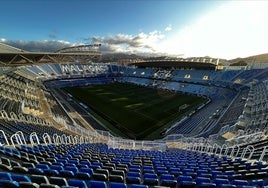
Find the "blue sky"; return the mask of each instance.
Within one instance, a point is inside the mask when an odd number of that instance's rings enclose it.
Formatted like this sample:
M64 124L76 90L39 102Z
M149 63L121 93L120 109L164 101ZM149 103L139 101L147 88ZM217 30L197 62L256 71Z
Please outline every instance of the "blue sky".
M193 56L207 56L225 58L243 57L263 53L268 53L267 37L268 29L266 25L268 17L268 3L265 1L238 1L184 0L75 0L2 0L1 4L0 19L1 23L0 28L0 42L2 42L33 50L38 46L50 45L54 44L54 48L64 46L81 44L102 43L101 51L106 52L120 52L144 54L159 54L182 55L186 57Z

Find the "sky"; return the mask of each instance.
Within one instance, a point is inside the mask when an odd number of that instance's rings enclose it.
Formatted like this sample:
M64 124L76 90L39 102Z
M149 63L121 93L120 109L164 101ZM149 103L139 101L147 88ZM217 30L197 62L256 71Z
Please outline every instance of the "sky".
M267 22L268 18L268 1L264 0L238 0L234 1L228 0L118 0L2 0L0 10L0 42L31 51L54 51L64 47L85 44L101 43L100 51L103 53L112 53L116 52L125 53L133 53L141 55L173 55L179 57L192 57L207 56L218 58L230 59L240 57L245 57L264 53L268 53L268 26Z

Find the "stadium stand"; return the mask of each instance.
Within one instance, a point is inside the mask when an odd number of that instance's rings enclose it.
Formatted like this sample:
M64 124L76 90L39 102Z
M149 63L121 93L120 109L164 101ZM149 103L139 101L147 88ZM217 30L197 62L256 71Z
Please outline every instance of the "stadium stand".
M26 65L5 69L1 72L0 89L0 187L30 187L34 188L57 187L67 188L76 187L90 188L99 187L173 187L177 188L191 187L195 188L208 187L268 187L268 165L267 130L268 116L267 96L268 84L267 69L238 70L227 70L223 71L215 70L178 69L129 67L114 64L92 63L77 63L55 63ZM162 139L150 141L124 139L116 136L105 127L91 114L86 109L86 105L75 102L70 95L60 88L68 86L82 86L94 84L104 84L112 82L121 82L174 91L202 97L209 100L191 112L164 131Z

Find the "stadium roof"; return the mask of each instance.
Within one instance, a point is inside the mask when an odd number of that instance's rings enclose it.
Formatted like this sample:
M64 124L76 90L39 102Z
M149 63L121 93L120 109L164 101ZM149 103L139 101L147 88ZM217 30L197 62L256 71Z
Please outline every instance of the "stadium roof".
M75 51L76 47L72 47L73 51L67 52L43 52L30 52L19 49L2 43L0 43L0 64L3 66L15 66L28 64L45 63L49 63L53 62L57 63L64 62L72 62L76 61L83 62L88 62L93 59L101 56L101 54L98 50L92 51L87 51L89 50L81 51L80 48L76 50Z
M212 63L196 62L182 61L158 60L156 61L146 61L138 63L131 64L141 68L151 67L149 68L161 68L168 69L172 68L179 69L189 69L193 68L196 69L200 69L205 70L203 69L213 70L215 69L217 65Z
M14 47L3 43L0 43L0 53L8 53L15 52L13 53L19 52L23 52L24 50L17 48Z

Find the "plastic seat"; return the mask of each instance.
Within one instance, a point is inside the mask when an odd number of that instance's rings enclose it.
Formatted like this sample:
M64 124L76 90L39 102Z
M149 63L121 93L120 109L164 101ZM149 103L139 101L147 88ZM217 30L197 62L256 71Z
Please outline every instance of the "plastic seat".
M105 174L107 178L109 175L109 171L106 169L96 169L95 171L96 173Z
M41 183L43 184L40 184L39 188L62 188L60 186L52 184L47 184Z
M218 187L223 184L229 184L230 183L228 179L216 178L212 181L218 186Z
M93 175L94 172L92 168L86 168L82 167L79 171L81 172L85 172L91 174L89 175Z
M2 165L3 164L9 166L11 166L10 159L9 159L5 157L1 157L0 160Z
M126 179L126 183L131 184L140 184L141 182L141 178L139 177L131 176L127 176Z
M192 181L180 181L178 184L178 188L196 188L196 182Z
M31 182L31 179L27 176L26 175L12 174L11 177L13 181L22 182L22 181L25 182Z
M50 169L48 165L46 164L36 164L35 167L43 170L46 169Z
M15 181L4 179L0 179L0 187L3 188L18 188L19 187L19 183Z
M22 174L27 174L28 172L28 168L21 166L14 166L12 170L12 172Z
M199 184L198 187L199 188L216 188L217 187L215 183L214 183L203 182Z
M71 171L75 174L77 171L78 173L78 168L76 167L71 166L67 166L63 169L66 170Z
M85 181L84 180L70 179L68 181L69 186L72 186L82 188L87 188L88 187Z
M124 182L124 180L123 176L119 175L110 175L109 177L109 181L112 182Z
M19 187L22 188L39 188L39 185L37 183L27 182L19 182Z
M160 185L163 186L173 187L176 186L177 182L174 177L174 175L168 174L161 174L160 179Z
M50 168L52 170L57 170L58 172L62 170L64 170L63 166L59 165L51 165Z
M49 184L49 181L47 177L43 175L31 175L30 178L32 182L39 184L43 183L48 184Z
M136 184L133 184L129 187L132 188L150 188L146 185Z
M110 188L127 188L127 185L124 183L114 182L110 182Z
M9 172L0 172L0 180L10 180L11 181L12 180L11 175Z
M31 168L29 167L34 168L35 168L35 164L30 162L22 162L22 166L27 168Z
M235 185L240 186L248 185L248 181L244 180L238 180L236 179L232 181L231 184Z
M89 182L89 187L92 188L107 188L107 186L106 182L102 181L98 181L92 180L90 181Z
M0 169L3 171L11 171L14 169L12 167L7 165L3 164L0 163Z
M237 186L232 184L223 184L218 187L220 188L237 188Z
M28 168L28 173L30 174L43 175L44 175L44 171L42 169L38 168L30 168L32 167Z
M125 172L122 170L113 170L109 173L112 175L119 175L123 177L124 179L125 177Z
M161 176L161 174L168 174L168 170L156 170L156 174L159 176Z
M158 178L157 174L151 173L145 173L143 177L146 178L156 178L157 179Z
M195 180L197 184L205 183L209 183L212 181L208 178L204 177L196 177Z
M77 179L90 180L91 179L91 175L89 173L83 172L77 172L75 175L75 176Z
M144 179L143 184L153 186L154 185L158 185L159 183L159 182L158 178L148 177L144 177Z
M74 178L74 174L73 171L67 170L62 170L59 172L59 176L61 177L70 178Z
M257 186L262 187L264 183L264 180L262 179L255 179L257 180L252 180L247 183L251 186Z
M66 178L60 177L50 177L49 182L51 183L49 184L54 184L60 186L68 186L68 182L67 182Z
M141 174L138 172L131 172L131 171L127 173L127 176L130 177L130 176L133 177L141 177Z
M92 178L94 180L103 181L107 181L107 179L108 177L104 174L97 173L93 173Z
M193 181L193 178L190 176L179 175L177 179L177 181L178 183L182 181L190 182Z

